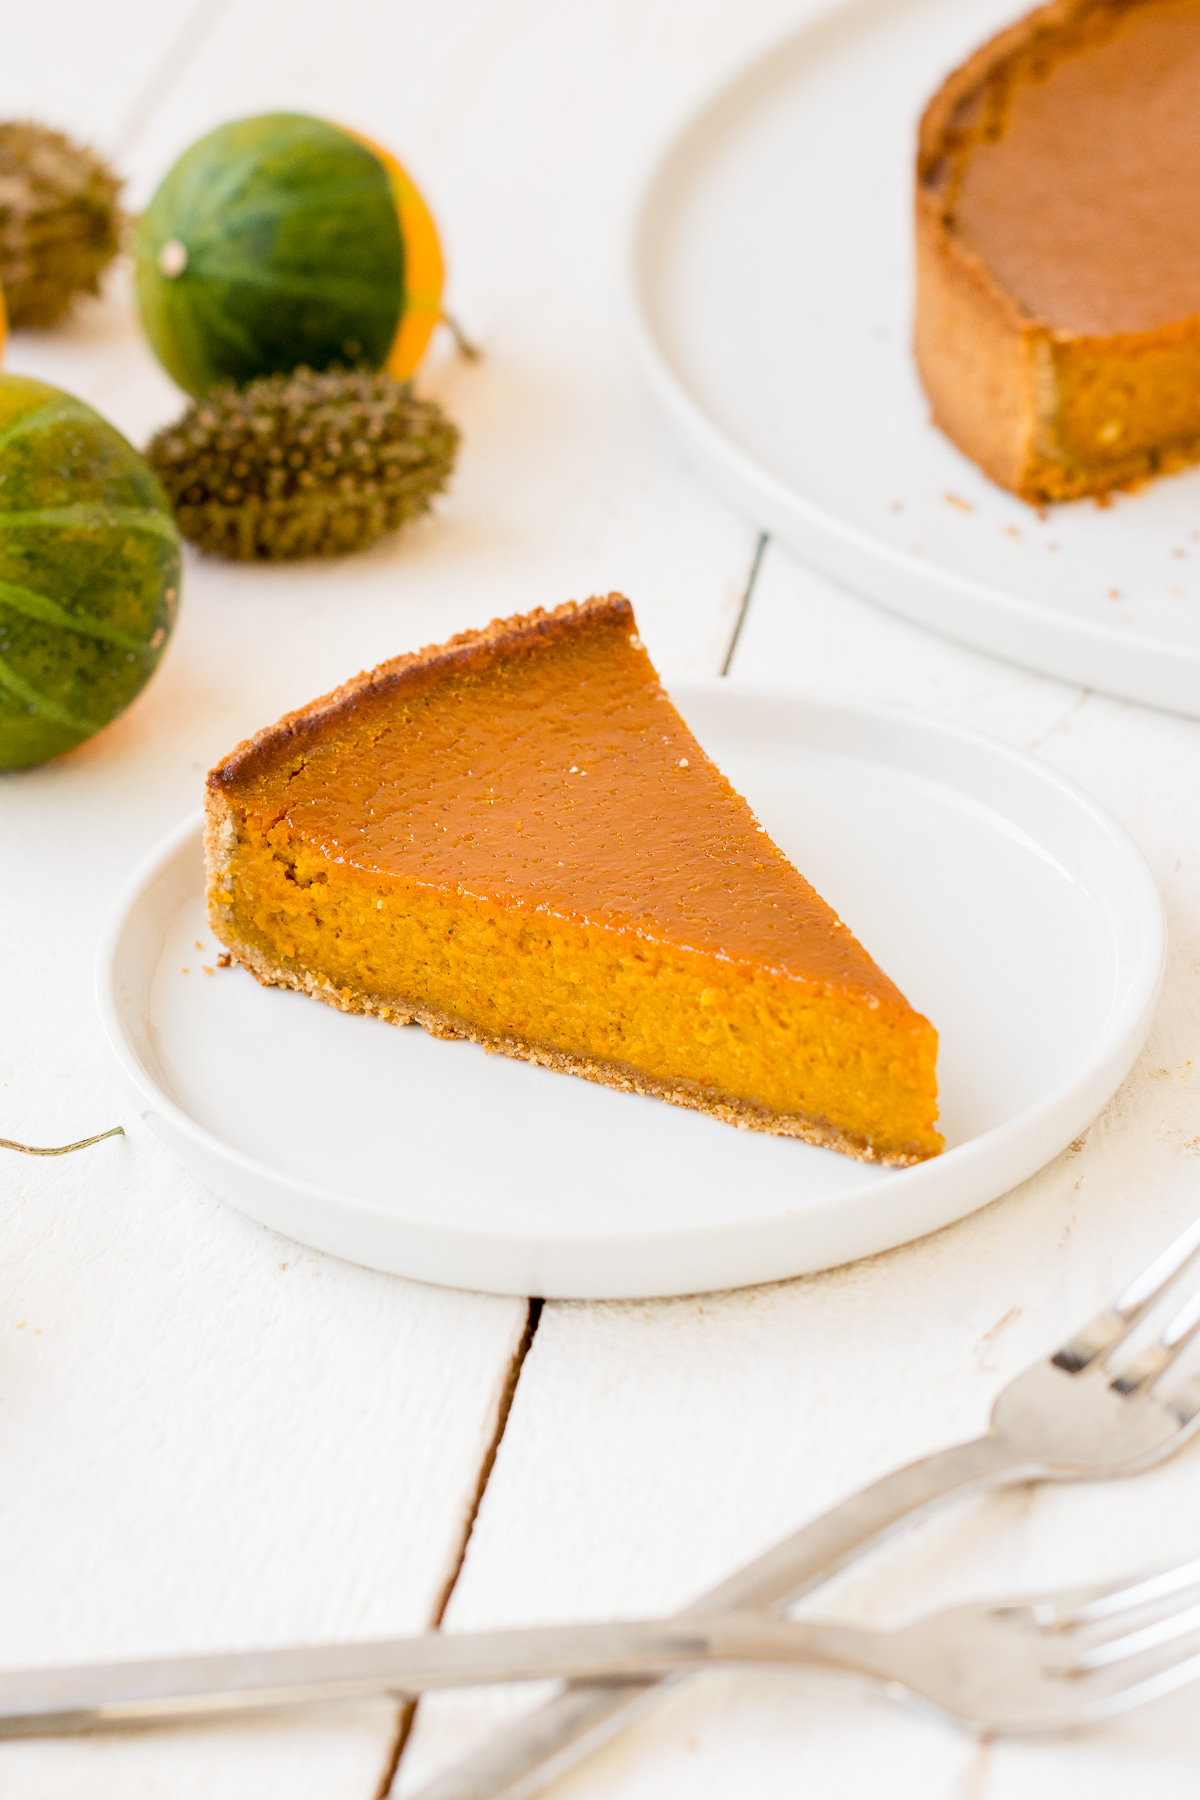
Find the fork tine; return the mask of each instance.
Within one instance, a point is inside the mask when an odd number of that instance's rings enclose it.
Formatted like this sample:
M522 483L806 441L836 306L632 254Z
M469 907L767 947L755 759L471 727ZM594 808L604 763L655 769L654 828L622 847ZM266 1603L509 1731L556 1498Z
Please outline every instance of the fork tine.
M1163 1602L1195 1588L1200 1592L1200 1556L1194 1560L1152 1573L1024 1596L996 1610L1027 1614L1034 1625L1047 1635L1069 1635L1078 1630L1086 1630L1089 1643L1103 1641L1103 1622L1114 1620L1109 1636L1127 1631L1135 1614L1161 1608Z
M1119 1634L1107 1636L1081 1650L1073 1666L1079 1672L1112 1666L1182 1640L1195 1637L1200 1645L1200 1597L1192 1590L1189 1604L1179 1604L1164 1610L1162 1605L1140 1609L1137 1616L1143 1621L1134 1624L1132 1629L1120 1628Z
M1167 1662L1158 1670L1146 1670L1141 1676L1112 1698L1106 1711L1110 1714L1144 1704L1196 1681L1200 1676L1200 1640L1192 1654L1180 1653L1176 1659Z
M1052 1363L1070 1373L1078 1373L1119 1345L1147 1315L1200 1250L1200 1220L1197 1220L1118 1295L1116 1299L1079 1329L1051 1358Z
M1080 1704L1076 1722L1110 1716L1151 1700L1200 1678L1200 1630L1190 1630L1166 1643L1101 1667L1071 1671L1067 1678Z
M1200 1218L1186 1230L1122 1291L1114 1304L1114 1309L1124 1315L1140 1319L1161 1296L1200 1248Z
M1050 1654L1060 1673L1069 1677L1087 1674L1200 1631L1200 1558L1181 1566L1123 1584L1093 1590L1091 1595L1061 1595L1057 1606L1046 1606L1033 1614L1046 1637L1058 1639L1062 1651Z
M1122 1710L1200 1675L1200 1598L1194 1584L1175 1597L1179 1605L1156 1618L1154 1607L1140 1606L1131 1610L1132 1629L1094 1644L1085 1644L1076 1656L1058 1662L1054 1673L1072 1683L1087 1706L1101 1701L1108 1712L1116 1701ZM1175 1573L1182 1575L1196 1565L1185 1565L1184 1571L1170 1571L1141 1585L1152 1589L1158 1582L1169 1583Z
M1047 1605L1043 1611L1056 1616L1040 1620L1049 1641L1044 1675L1069 1683L1082 1709L1081 1717L1097 1718L1129 1708L1200 1677L1200 1557L1186 1563L1137 1578L1072 1595L1059 1595L1057 1606Z
M1114 1379L1112 1385L1119 1393L1130 1394L1151 1387L1171 1366L1200 1332L1200 1291L1192 1296L1166 1326L1157 1342L1147 1348L1130 1366Z
M1059 1616L1063 1624L1075 1625L1084 1624L1135 1611L1169 1597L1185 1593L1200 1585L1200 1557L1183 1564L1133 1579L1094 1588L1076 1604L1061 1607Z

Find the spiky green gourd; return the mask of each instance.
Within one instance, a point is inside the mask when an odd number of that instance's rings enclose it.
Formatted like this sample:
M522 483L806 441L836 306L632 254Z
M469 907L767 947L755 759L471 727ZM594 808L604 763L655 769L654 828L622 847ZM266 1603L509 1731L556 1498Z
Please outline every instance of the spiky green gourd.
M280 113L225 124L193 144L168 173L139 222L136 247L138 294L144 328L160 361L184 390L198 396L220 382L244 383L259 376L306 366L321 370L335 363L380 367L389 355L404 304L405 253L390 177L379 156L346 130L307 115Z
M360 549L424 510L449 479L459 438L458 430L435 403L416 399L407 386L384 374L334 371L318 374L302 368L293 375L264 377L241 389L215 389L151 441L146 453L173 505L182 534L208 552L239 560L333 556Z
M179 539L167 502L150 467L123 437L91 408L55 387L19 376L0 374L0 769L10 770L39 763L88 739L131 703L154 673L175 620L180 583Z
M121 182L94 153L60 133L26 121L0 122L0 278L11 326L47 327L65 315L77 295L97 292L101 275L120 249L122 217L117 203Z

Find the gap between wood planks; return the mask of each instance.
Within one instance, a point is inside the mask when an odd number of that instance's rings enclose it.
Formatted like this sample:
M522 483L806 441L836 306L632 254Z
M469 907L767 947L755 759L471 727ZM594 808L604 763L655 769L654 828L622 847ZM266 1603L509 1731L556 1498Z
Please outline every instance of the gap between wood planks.
M741 599L733 631L720 672L722 677L728 676L759 575L770 536L764 531L759 535L746 583Z
M169 44L163 57L150 76L133 98L114 137L110 152L116 160L125 160L159 108L165 103L193 60L229 9L233 0L198 0L188 11L180 28Z
M506 1428L523 1367L536 1335L544 1303L540 1297L529 1300L525 1329L512 1357L497 1411L496 1422L488 1448L482 1460L475 1492L468 1511L458 1554L434 1611L430 1630L440 1627L465 1562L472 1534ZM404 1750L414 1725L419 1701L410 1699L401 1706L390 1754L371 1800L386 1800L393 1787Z

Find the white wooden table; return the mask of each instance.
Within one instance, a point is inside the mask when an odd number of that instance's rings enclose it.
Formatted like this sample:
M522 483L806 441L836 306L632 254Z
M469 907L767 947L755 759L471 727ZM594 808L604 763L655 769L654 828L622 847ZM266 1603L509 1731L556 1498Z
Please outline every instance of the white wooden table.
M632 596L650 649L667 677L721 668L757 538L701 486L666 444L631 371L620 318L623 233L639 183L659 147L709 87L797 20L797 0L257 0L43 1L6 19L0 116L34 114L99 144L128 172L135 207L186 143L223 118L280 107L322 112L393 145L427 190L448 242L454 307L487 354L473 367L441 345L422 378L465 428L461 473L435 518L366 556L323 567L242 570L189 559L182 621L162 671L130 715L68 760L0 781L0 1135L53 1144L123 1121L128 1135L62 1162L0 1157L0 1665L379 1635L424 1629L669 1609L866 1479L982 1425L992 1393L1200 1211L1200 726L1042 680L923 635L768 549L734 663L736 677L909 703L1031 750L1099 796L1135 835L1163 884L1173 940L1167 987L1145 1056L1100 1120L1040 1177L955 1229L873 1261L764 1290L657 1303L546 1305L526 1356L527 1303L427 1288L331 1261L245 1221L185 1175L132 1114L99 1031L90 976L100 922L131 865L198 800L203 771L243 735L361 667L498 615L617 586ZM1107 1800L1200 1793L1200 1711L1193 1691L1075 1740L1050 1746L979 1745L846 1677L785 1673L698 1679L554 1789L556 1796L710 1800L814 1793L850 1800ZM0 1747L0 1794L17 1800L369 1800L408 1793L531 1697L498 1691L423 1703L412 1728L390 1703L243 1726ZM956 1596L1095 1576L1200 1551L1200 1450L1132 1485L1008 1495L962 1507L872 1560L821 1600L853 1616L887 1618ZM73 388L141 442L180 402L142 346L120 281L63 332L13 338L6 365Z

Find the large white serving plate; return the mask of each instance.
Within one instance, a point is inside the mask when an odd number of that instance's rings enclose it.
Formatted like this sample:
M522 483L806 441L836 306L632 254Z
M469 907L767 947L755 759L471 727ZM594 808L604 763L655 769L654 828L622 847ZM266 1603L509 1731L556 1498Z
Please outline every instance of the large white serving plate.
M260 988L240 967L209 974L219 949L205 926L200 821L188 820L131 880L99 953L98 999L110 1039L147 1122L209 1186L251 1215L297 1239L357 1262L427 1280L500 1292L583 1298L667 1295L783 1278L883 1250L961 1218L1036 1170L1086 1126L1123 1078L1143 1041L1161 980L1165 932L1156 885L1133 844L1098 806L1036 762L973 735L903 711L705 682L674 691L676 704L774 836L939 1031L944 1155L909 1171L880 1170L800 1143L733 1129L696 1114L322 1005L290 991Z
M965 54L1022 10L1023 0L858 0L786 40L709 103L678 137L650 183L640 214L633 256L635 339L647 376L686 452L751 519L849 587L953 638L1034 669L1200 717L1200 469L1163 479L1102 509L1089 500L1039 513L993 485L931 425L910 352L912 300L912 172L917 118L929 94Z

